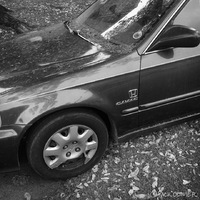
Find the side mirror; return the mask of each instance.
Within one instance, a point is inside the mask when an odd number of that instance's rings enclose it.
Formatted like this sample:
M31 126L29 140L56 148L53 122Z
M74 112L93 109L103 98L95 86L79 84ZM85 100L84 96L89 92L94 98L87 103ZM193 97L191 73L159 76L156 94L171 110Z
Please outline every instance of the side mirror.
M186 48L191 47L195 47L199 45L200 43L200 37L199 32L192 28L189 28L185 26L177 25L172 25L174 26L170 26L153 45L150 49L150 51L166 49L171 48L180 47L184 47Z

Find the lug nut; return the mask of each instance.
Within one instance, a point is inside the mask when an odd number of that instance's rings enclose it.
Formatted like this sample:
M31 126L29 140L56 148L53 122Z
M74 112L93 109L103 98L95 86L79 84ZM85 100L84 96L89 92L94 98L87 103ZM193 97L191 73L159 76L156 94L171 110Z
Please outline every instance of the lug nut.
M75 149L76 152L80 152L81 150L79 147Z
M72 156L71 155L71 153L69 152L65 155L68 157Z
M62 148L65 149L69 148L68 147L68 145L66 145Z
M77 144L78 142L77 141L73 141L72 144Z

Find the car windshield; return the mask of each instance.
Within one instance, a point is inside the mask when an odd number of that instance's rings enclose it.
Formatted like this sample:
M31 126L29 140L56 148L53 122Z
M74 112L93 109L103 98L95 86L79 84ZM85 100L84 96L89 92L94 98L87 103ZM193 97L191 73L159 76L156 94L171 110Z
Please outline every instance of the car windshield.
M121 0L100 0L95 3L84 13L76 20L80 23L80 18L82 18L82 24L94 30L100 34L104 39L109 40L114 40L126 44L131 44L135 43L139 40L145 36L145 35L153 26L160 18L165 12L176 0L125 0L127 1Z

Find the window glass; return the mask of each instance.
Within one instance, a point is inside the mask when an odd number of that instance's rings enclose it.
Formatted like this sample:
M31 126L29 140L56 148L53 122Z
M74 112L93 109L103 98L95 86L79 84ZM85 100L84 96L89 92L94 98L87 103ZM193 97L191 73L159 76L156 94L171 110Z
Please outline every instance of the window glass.
M87 26L97 31L107 40L113 40L121 42L127 44L131 44L136 43L144 37L152 28L159 20L165 12L175 2L179 2L176 0L125 0L127 1L121 0L109 0L103 5L98 9L93 12L87 19L85 23Z
M86 22L87 25L102 33L103 32L118 21L124 16L129 13L132 9L136 8L140 0L134 0L136 1L130 0L123 1L121 0L110 0L99 9L90 16Z
M178 25L184 25L189 27L194 28L200 32L200 19L199 21L200 13L200 0L190 0L189 2L184 8L178 15L175 19L173 23L173 24Z

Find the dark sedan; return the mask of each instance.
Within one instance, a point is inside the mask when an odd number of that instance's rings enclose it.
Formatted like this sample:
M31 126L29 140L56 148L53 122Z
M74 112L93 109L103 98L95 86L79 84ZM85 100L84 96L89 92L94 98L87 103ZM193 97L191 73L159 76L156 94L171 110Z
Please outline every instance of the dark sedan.
M198 116L200 111L200 21L200 0L99 0L94 3L76 19L37 31L33 31L16 37L12 40L1 42L0 47L1 58L0 63L0 161L1 172L19 169L19 150L25 145L29 162L32 168L43 177L55 179L64 179L76 176L92 168L100 159L108 146L109 141L118 142L148 131Z

